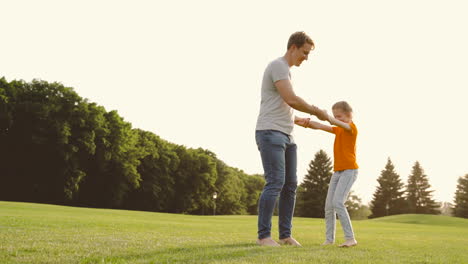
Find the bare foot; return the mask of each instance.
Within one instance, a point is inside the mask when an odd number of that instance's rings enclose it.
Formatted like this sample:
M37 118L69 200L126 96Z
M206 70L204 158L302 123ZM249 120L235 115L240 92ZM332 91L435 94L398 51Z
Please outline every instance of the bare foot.
M297 241L293 238L291 237L287 237L289 238L280 239L279 242L280 244L285 245L289 245L301 247L302 245Z
M276 247L280 246L277 242L272 239L270 238L272 237L268 237L263 239L258 239L256 243L261 246L269 246Z
M351 239L347 240L338 247L350 247L355 246L357 245L357 241L354 239Z

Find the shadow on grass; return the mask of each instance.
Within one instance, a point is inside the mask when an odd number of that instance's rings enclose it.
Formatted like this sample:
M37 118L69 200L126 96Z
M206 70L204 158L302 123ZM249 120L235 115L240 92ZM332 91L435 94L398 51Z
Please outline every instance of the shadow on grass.
M275 248L267 247L260 247L253 243L236 243L232 244L210 245L198 245L182 247L176 247L160 249L138 254L133 253L107 256L94 256L83 259L78 262L83 264L100 263L185 263L208 263L212 262L240 260L265 254L276 249Z

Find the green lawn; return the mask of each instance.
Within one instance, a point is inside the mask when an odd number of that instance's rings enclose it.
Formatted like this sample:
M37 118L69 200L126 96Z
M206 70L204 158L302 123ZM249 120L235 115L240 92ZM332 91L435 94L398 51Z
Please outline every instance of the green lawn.
M259 263L456 263L468 263L468 220L450 217L425 215L404 215L353 222L359 246L351 248L325 247L320 246L324 239L324 221L320 219L294 218L294 237L303 244L302 248L285 246L278 248L259 247L255 245L257 216L191 216L131 211L79 208L26 203L0 202L0 263ZM277 236L277 217L274 217L274 236ZM341 243L342 233L339 226L337 236Z

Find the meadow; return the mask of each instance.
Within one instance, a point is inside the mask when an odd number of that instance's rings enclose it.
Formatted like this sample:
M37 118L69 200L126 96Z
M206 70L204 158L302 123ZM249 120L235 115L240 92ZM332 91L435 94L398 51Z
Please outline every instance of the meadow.
M0 201L0 263L211 263L468 263L468 219L430 215L399 215L353 222L358 246L350 248L339 248L335 246L320 246L324 239L324 223L323 219L303 218L294 218L293 236L302 243L303 247L282 246L278 248L260 247L255 244L257 216L196 216L120 210L84 208L39 204ZM277 217L274 217L273 237L277 238ZM340 225L337 230L338 243L343 241Z

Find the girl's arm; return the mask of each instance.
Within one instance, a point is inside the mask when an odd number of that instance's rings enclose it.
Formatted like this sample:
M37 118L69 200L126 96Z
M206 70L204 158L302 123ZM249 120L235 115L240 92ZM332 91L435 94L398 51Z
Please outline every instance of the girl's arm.
M340 127L348 131L351 131L351 128L349 124L341 121L339 120L338 120L332 116L329 115L329 120L328 120L330 124Z
M332 127L319 123L320 122L311 121L310 118L303 118L295 117L295 124L305 127L305 128L318 129L328 132L333 133Z
M331 133L333 133L333 131L332 127L315 121L309 121L306 127L310 127L309 128L322 130Z
M295 116L294 118L294 122L295 124L303 127L307 127L307 125L310 120L310 118L302 118Z

